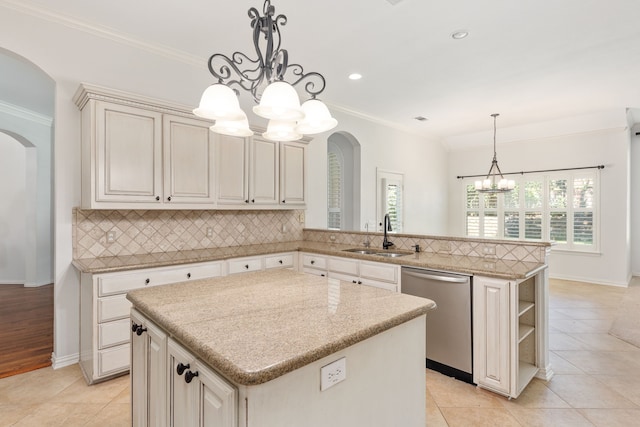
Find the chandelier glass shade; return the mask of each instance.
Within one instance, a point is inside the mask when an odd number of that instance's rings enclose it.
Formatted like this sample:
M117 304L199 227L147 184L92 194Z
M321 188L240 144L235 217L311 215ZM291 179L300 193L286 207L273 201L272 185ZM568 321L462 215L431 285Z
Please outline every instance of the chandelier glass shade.
M325 90L325 78L317 72L305 73L302 66L298 64L288 64L288 50L281 48L280 25L286 25L287 19L285 15L275 15L275 9L270 0L264 0L262 16L256 8L250 8L248 12L253 30L254 58L238 51L229 56L217 53L209 58L208 69L218 82L206 89L197 108L192 111L195 115L217 121L211 128L213 132L246 136L253 134L249 127L246 115L240 108L238 100L240 89L250 93L257 105L253 107L253 112L259 116L269 120L267 131L262 134L267 139L280 141L300 139L304 135L324 132L335 127L338 123L331 115L326 105L315 97ZM296 87L300 88L310 98L301 106Z
M498 165L496 147L496 119L499 114L495 113L491 115L494 120L494 126L493 143L494 153L490 169L484 180L475 181L475 189L481 193L503 193L511 191L515 188L515 181L505 179Z

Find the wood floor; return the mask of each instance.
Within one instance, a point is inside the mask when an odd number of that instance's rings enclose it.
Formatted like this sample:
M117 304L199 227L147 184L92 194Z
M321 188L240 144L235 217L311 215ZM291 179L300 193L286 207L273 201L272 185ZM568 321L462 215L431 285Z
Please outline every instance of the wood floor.
M51 356L53 349L53 284L43 286L26 288L21 285L0 285L0 378L25 372L51 365Z

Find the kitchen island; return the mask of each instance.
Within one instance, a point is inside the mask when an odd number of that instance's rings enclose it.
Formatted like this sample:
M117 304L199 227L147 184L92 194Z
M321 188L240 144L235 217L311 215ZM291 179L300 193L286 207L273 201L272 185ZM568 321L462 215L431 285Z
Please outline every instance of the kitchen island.
M276 270L166 285L132 291L126 296L132 303L132 391L134 424L169 425L175 419L181 425L191 425L212 419L223 426L354 426L425 425L425 314L436 306L433 301L360 285L283 270Z

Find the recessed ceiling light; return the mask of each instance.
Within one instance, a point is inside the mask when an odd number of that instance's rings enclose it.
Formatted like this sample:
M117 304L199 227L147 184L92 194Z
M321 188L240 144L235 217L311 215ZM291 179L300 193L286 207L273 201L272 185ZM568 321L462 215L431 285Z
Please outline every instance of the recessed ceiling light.
M423 121L428 121L428 119L426 117L422 116L417 116L413 118L416 119L414 120L425 122Z
M354 80L358 80L362 78L362 75L358 73L353 73L349 75L349 79Z
M451 37L454 39L458 40L466 38L469 34L470 33L466 30L458 30L452 33L451 32Z

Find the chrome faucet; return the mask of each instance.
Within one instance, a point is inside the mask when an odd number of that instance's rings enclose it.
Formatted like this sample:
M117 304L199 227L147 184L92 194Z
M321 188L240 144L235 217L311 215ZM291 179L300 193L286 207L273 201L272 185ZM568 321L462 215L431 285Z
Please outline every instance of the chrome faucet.
M389 217L389 214L387 213L384 218L384 232L383 249L387 249L392 246L394 246L394 243L389 240L388 239L387 231L393 231L391 225L391 221Z

